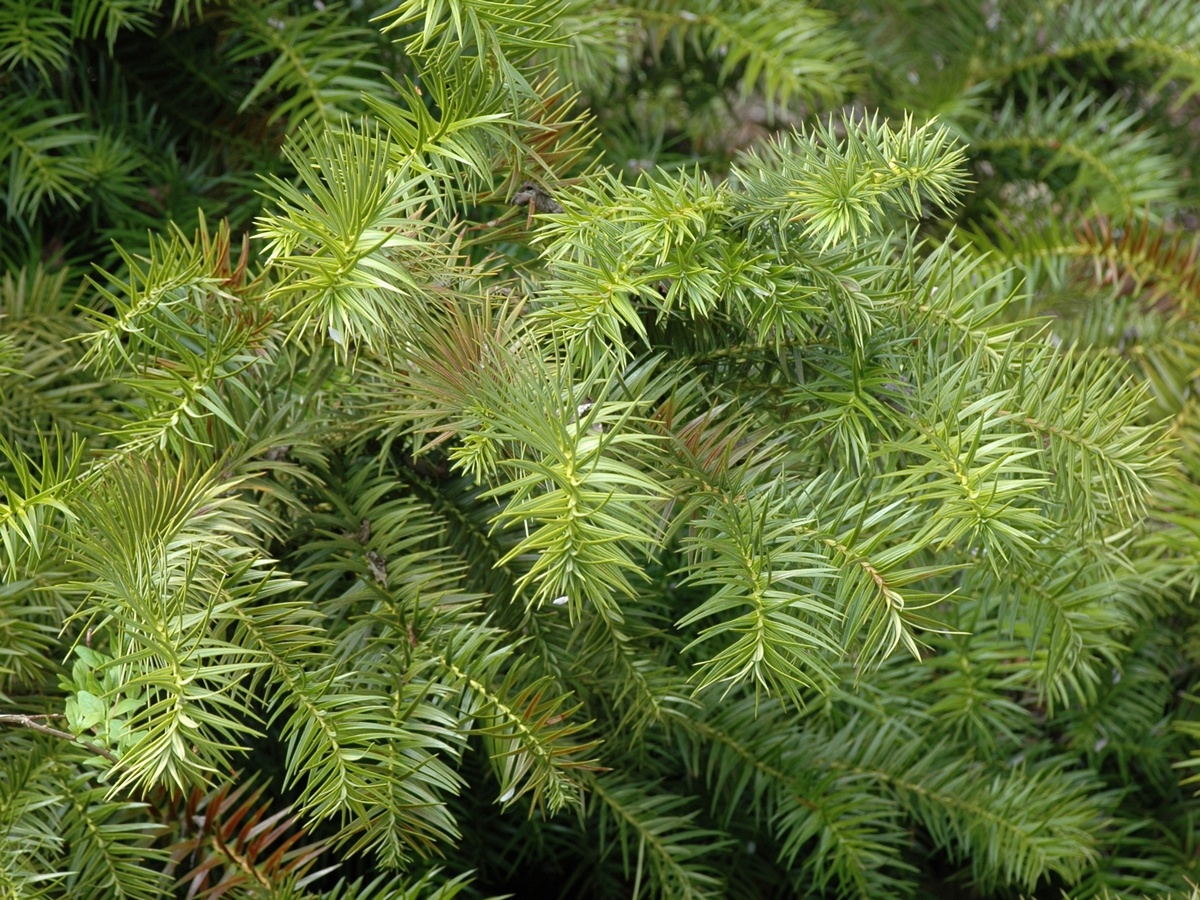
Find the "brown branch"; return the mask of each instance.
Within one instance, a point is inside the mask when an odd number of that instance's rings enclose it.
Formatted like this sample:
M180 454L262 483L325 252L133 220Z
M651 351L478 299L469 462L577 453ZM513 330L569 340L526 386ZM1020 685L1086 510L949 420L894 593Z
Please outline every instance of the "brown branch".
M45 734L65 739L78 744L84 748L107 759L114 764L119 762L118 758L106 749L97 745L84 740L68 732L53 728L36 721L38 719L63 718L62 714L38 715L10 714L0 714L0 723L6 723L18 725Z

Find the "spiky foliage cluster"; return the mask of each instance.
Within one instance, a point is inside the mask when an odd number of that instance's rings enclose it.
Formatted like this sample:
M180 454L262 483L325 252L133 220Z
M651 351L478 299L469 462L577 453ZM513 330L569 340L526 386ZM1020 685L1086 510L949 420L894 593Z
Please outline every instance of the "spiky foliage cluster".
M338 0L0 0L0 159L4 165L0 300L0 897L446 899L457 897L1128 897L1185 892L1200 877L1193 776L1200 725L1200 629L1191 603L1200 569L1196 177L1190 166L1200 84L1200 5L1193 0L1009 1L403 0L382 5Z

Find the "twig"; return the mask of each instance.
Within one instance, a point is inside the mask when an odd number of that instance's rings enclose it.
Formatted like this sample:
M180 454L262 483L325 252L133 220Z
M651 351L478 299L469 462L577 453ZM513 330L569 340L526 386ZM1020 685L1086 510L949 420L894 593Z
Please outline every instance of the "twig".
M115 764L119 762L118 758L104 748L82 739L68 732L53 728L35 720L40 719L63 718L62 714L35 715L13 714L0 714L0 723L8 723L18 725L42 733L61 738L78 744L88 750L107 759Z

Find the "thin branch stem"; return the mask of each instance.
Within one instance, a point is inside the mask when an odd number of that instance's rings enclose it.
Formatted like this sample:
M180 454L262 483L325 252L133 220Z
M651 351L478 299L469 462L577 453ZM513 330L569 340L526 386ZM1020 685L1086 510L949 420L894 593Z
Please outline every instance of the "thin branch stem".
M114 764L119 762L118 758L106 749L78 737L68 732L53 728L37 721L39 719L55 719L65 717L60 714L35 715L15 714L0 714L0 723L15 724L45 734L65 739L78 744L88 750L107 759Z

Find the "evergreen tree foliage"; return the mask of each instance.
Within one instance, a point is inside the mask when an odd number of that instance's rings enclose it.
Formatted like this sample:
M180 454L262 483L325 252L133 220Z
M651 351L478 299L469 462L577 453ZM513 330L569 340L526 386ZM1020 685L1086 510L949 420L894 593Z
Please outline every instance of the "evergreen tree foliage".
M1200 117L1200 3L1190 0L81 0L0 0L0 866L0 898L384 898L1184 897L1200 879L1200 622L1194 603L1200 569L1200 292L1195 121Z

